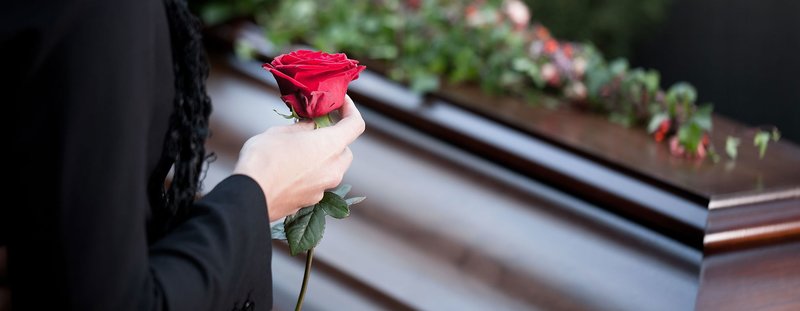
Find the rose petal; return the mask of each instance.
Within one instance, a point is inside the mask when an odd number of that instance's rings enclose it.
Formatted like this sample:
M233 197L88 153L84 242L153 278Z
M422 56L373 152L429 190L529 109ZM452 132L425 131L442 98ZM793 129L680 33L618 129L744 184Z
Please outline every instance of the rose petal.
M293 93L297 90L300 90L306 93L311 93L308 87L302 83L278 70L269 66L269 67L265 64L264 68L268 70L272 73L276 80L279 86L280 91L282 95Z
M307 113L305 110L305 101L304 97L300 95L297 92L295 93L279 96L288 107L289 107L299 116L303 117L307 117Z
M297 64L283 65L275 66L274 68L288 75L298 79L297 74L300 72L331 72L332 75L338 72L344 71L349 69L349 64L332 64L322 63L320 64Z

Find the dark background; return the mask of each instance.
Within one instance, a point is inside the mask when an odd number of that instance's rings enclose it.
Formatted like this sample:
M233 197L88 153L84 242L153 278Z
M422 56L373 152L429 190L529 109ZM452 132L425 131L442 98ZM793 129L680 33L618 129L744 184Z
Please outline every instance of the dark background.
M699 93L699 103L712 102L717 112L752 126L775 125L782 131L784 139L800 142L800 0L674 0L668 8L665 18L653 33L637 44L631 56L633 65L659 69L662 74L662 85L666 88L676 81L687 81L696 86Z

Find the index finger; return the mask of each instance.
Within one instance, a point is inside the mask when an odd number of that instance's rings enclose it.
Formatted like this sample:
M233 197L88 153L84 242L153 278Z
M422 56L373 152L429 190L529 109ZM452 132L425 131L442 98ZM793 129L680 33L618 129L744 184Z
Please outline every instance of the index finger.
M332 126L319 129L316 131L324 131L330 137L328 137L331 141L339 143L345 146L351 143L365 131L365 123L360 113L351 98L347 95L345 95L345 102L340 111L341 111L342 119L334 125Z

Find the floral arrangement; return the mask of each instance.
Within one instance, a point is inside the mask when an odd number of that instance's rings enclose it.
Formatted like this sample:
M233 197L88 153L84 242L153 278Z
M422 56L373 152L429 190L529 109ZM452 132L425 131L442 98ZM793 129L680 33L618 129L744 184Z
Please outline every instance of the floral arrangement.
M265 29L272 42L281 45L300 41L323 51L341 50L355 56L384 64L389 78L407 83L416 92L433 92L444 84L477 84L487 93L519 97L532 104L538 104L543 94L555 95L580 108L607 115L610 121L626 126L646 128L655 141L667 144L672 154L678 157L719 161L721 157L709 138L712 128L712 105L697 103L697 92L689 83L681 82L662 89L658 71L630 67L625 59L608 60L590 43L569 42L555 38L545 26L531 21L532 14L525 3L519 0L333 0L327 1L300 0L296 1L280 1L271 9L258 11L255 18ZM780 135L776 128L754 129L754 145L758 146L762 158L769 142L778 140ZM724 149L729 158L735 159L741 138L729 136Z

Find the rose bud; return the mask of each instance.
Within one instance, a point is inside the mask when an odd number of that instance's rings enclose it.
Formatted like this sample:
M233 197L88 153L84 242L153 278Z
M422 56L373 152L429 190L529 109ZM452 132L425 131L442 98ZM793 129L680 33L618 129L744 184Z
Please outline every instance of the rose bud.
M287 54L283 54L277 57L270 63L261 66L272 73L278 84L282 99L299 117L312 119L321 117L341 107L344 103L346 91L349 83L358 78L360 72L364 70L366 66L358 65L358 61L349 59L344 53L330 54L317 51L300 50Z

